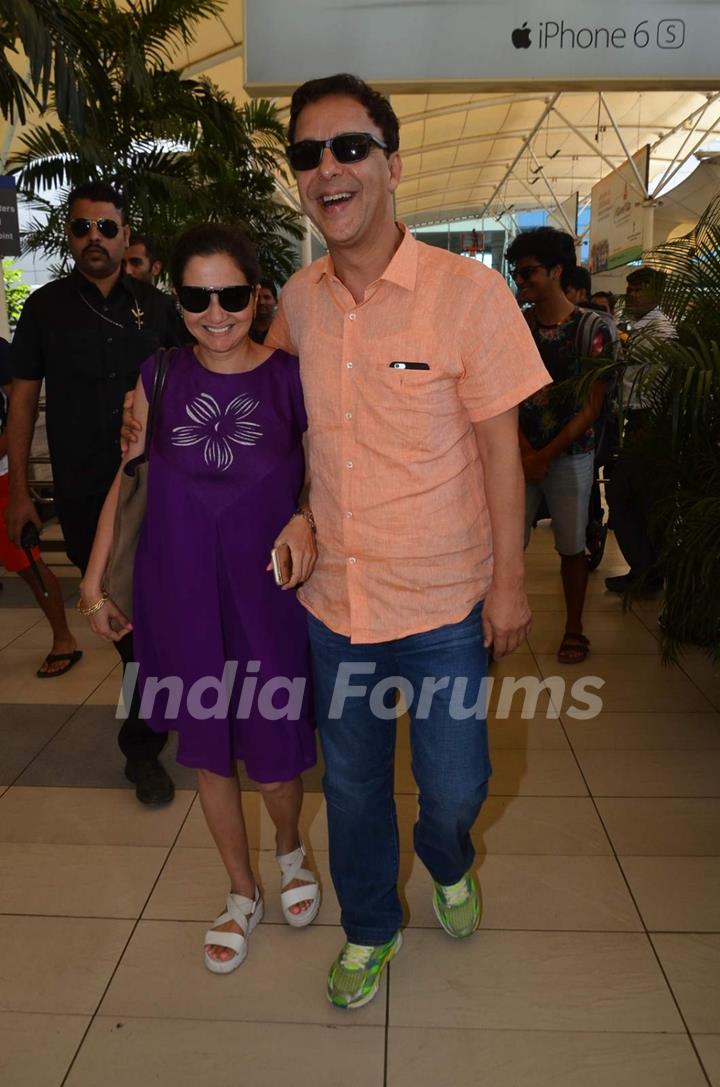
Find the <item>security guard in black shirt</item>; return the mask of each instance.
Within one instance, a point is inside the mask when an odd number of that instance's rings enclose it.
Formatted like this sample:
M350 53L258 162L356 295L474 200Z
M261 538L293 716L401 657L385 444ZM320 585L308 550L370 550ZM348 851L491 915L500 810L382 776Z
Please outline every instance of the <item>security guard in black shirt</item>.
M76 188L69 196L67 233L75 267L70 275L36 290L26 301L13 341L10 364L15 388L8 425L10 469L10 501L7 513L9 535L16 542L26 521L41 526L27 487L28 461L41 385L45 379L47 433L55 488L55 500L69 558L85 573L101 509L120 463L119 439L124 394L135 386L142 362L159 347L183 342L183 326L173 300L151 285L122 275L122 262L129 235L122 197L108 185L92 182ZM137 798L148 805L171 801L175 786L158 760L167 735L154 732L138 715L137 697L119 733L119 744L127 760L126 775L136 785ZM131 634L115 643L125 663L133 660Z

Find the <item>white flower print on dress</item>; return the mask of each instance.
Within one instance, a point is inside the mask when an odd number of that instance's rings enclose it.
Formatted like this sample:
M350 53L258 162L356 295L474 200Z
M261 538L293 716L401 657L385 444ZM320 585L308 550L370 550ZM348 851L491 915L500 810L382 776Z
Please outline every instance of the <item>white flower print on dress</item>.
M234 455L231 443L244 446L254 446L262 436L262 430L259 424L246 421L257 408L260 402L246 395L241 395L233 399L223 411L215 399L207 393L202 393L186 405L186 413L194 424L172 428L172 443L177 446L190 446L204 442L204 459L206 464L221 471L227 470L233 462Z

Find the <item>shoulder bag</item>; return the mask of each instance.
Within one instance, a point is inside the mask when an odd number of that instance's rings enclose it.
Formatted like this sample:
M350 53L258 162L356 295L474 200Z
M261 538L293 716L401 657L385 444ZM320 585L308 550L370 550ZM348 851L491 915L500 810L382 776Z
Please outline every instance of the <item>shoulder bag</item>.
M175 349L169 348L157 351L152 391L149 404L144 452L126 463L121 474L120 490L114 523L112 548L104 579L104 589L116 605L132 621L134 564L137 546L146 510L149 460L161 394L165 383L169 363Z

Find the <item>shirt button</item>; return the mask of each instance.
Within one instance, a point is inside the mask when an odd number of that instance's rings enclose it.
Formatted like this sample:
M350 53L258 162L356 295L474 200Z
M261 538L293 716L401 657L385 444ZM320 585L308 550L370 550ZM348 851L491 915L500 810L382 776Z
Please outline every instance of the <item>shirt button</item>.
M351 564L353 565L357 563L357 559L354 557L350 557L348 560L349 564Z
M352 362L348 362L347 361L346 366L348 369L352 369L353 368L353 364Z
M348 315L349 316L349 320L353 321L356 320L357 314L353 312Z
M352 412L346 412L345 415L346 420L351 420L353 417Z
M113 338L111 337L107 337L106 339L106 343L110 344L113 342Z
M113 409L111 413L114 416L116 416L120 414L120 412L118 408L114 409Z
M111 372L107 375L109 379L113 379L117 378L117 373L115 372Z
M352 469L353 467L353 463L352 461L348 461L347 463L346 461L346 466L348 469Z

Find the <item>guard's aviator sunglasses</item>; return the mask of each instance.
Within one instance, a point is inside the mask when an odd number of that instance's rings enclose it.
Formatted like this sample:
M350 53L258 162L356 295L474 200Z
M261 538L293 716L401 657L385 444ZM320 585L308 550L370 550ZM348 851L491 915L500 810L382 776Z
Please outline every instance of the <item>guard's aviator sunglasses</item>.
M319 167L325 147L329 149L337 162L343 164L354 164L367 158L373 145L384 150L388 150L387 144L371 133L361 132L351 132L340 134L326 140L303 140L288 146L286 151L289 162L293 170L297 172L307 171Z
M87 236L90 232L93 226L96 226L100 234L107 239L112 239L116 237L121 229L119 223L113 219L107 218L92 219L86 218L74 218L69 223L69 229L75 238L80 239Z
M247 308L252 297L254 285L245 285L229 286L223 288L192 286L180 286L177 290L177 294L181 307L185 310L192 313L203 313L209 308L212 294L216 294L221 308L229 313L239 312Z

